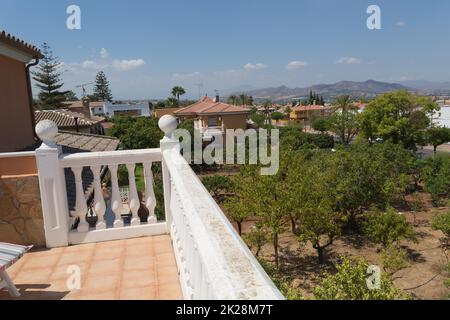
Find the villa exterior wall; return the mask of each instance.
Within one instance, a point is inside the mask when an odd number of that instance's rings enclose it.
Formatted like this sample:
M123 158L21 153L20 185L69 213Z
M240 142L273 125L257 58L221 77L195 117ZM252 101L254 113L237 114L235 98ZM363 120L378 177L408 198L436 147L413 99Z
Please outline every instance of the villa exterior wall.
M0 242L8 242L17 244L28 245L32 244L38 247L44 247L46 243L45 239L43 218L38 177L37 175L24 175L20 176L12 176L0 179L0 208L3 208L0 212Z
M246 129L247 125L246 121L247 119L247 115L245 114L238 114L236 115L223 115L222 117L222 121L226 129Z
M27 76L25 68L25 64L16 60L0 55L0 126L5 134L0 141L0 152L14 152L26 148L34 143L34 139L33 124L30 111L29 98L27 83Z

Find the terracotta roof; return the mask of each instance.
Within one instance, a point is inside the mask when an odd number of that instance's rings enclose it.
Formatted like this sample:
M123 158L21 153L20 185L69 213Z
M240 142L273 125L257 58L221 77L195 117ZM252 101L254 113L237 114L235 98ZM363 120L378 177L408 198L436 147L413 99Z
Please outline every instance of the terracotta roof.
M22 40L13 36L5 31L1 31L0 34L0 42L6 44L15 48L23 52L31 55L35 58L42 58L42 55L40 51L37 47Z
M325 107L321 105L308 105L306 106L297 106L292 108L292 111L306 111L321 110L325 110Z
M80 100L78 101L65 102L64 104L66 104L69 109L72 108L79 108L83 107L83 101ZM93 101L89 102L89 107L103 107L105 103L106 102L91 102Z
M84 115L80 113L70 111L62 109L60 110L49 110L35 111L35 122L38 123L43 120L50 120L56 123L58 127L63 128L76 127L75 118L78 118L78 127L90 127L104 120L104 118L98 117L88 118Z
M220 102L215 102L210 98L206 96L197 102L191 105L174 112L175 115L201 115L224 114L248 114L251 112L249 109L238 106L228 104Z

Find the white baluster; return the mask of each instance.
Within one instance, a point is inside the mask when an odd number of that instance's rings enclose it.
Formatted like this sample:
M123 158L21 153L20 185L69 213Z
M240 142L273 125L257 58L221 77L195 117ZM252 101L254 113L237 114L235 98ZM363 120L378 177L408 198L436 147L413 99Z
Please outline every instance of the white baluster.
M104 200L103 193L101 185L101 166L92 166L91 169L93 173L94 177L94 212L98 218L96 226L96 230L101 230L106 229L106 224L104 220L104 217L106 209L106 205Z
M154 183L152 169L152 164L151 162L149 163L144 163L145 189L145 198L146 196L145 203L147 208L149 212L148 221L148 223L157 223L157 218L155 214L156 202L156 198L154 192Z
M135 178L135 164L127 164L126 166L128 171L129 183L129 188L130 192L129 197L129 205L131 213L132 213L131 226L137 226L141 224L140 219L138 215L138 211L140 207L140 203L136 185Z
M118 166L116 165L110 165L109 167L111 175L111 183L112 189L111 202L111 206L112 210L115 214L114 228L119 228L124 226L123 221L121 217L122 209L123 209L122 202L119 189L117 173Z
M76 188L76 194L75 213L78 218L79 216L79 223L77 229L78 232L85 232L89 231L89 224L87 223L86 216L88 210L85 196L83 188L82 177L82 173L83 167L74 167L70 169L74 172Z

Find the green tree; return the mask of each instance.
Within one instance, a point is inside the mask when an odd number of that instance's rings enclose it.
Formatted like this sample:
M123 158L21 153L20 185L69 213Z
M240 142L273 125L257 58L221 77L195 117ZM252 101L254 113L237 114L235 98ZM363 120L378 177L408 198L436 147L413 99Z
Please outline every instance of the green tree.
M238 196L236 197L232 197L226 200L224 204L227 214L233 221L235 221L238 228L239 235L242 235L242 223L251 215L251 211L248 205Z
M441 230L445 237L445 241L444 245L449 247L450 243L450 211L449 211L445 213L436 213L433 215L432 222L432 226L433 230Z
M122 149L137 149L158 148L160 144L160 140L163 138L163 134L158 125L158 119L154 118L123 116L113 118L114 125L110 130L111 135L120 139Z
M373 242L380 244L385 248L400 241L400 240L405 239L415 240L415 232L411 225L407 222L405 217L394 210L394 209L390 208L384 213L380 212L369 214L365 223L365 232Z
M112 101L113 99L110 88L109 87L109 83L105 74L103 71L97 72L94 89L94 94L95 98L99 101Z
M330 122L328 118L324 117L318 117L314 118L311 124L312 128L317 131L324 133L330 129Z
M417 96L405 90L394 91L379 96L370 102L362 114L360 120L362 137L374 141L379 137L384 141L390 141L396 144L402 144L406 149L416 150L416 145L424 142L424 131L429 125L429 119L435 112L439 110L439 106L429 97Z
M39 109L58 109L64 107L63 101L66 100L65 92L59 91L63 85L61 81L61 74L60 69L62 65L59 61L57 57L53 56L53 52L48 44L44 43L41 50L43 57L40 64L37 67L37 71L33 72L33 78L36 82L36 86L40 89L39 95Z
M180 96L184 95L186 92L184 88L180 86L174 86L172 89L171 94L172 94L175 99L176 97L178 104L176 105L179 105L180 100Z
M227 100L227 102L228 104L237 105L239 104L239 98L235 95L230 95Z
M445 143L450 142L450 129L445 127L431 127L433 128L429 128L426 132L426 142L433 146L434 152L435 157L437 153L437 147Z
M321 282L313 291L315 299L320 300L389 300L412 299L409 295L396 288L392 282L386 274L381 274L380 289L369 288L367 283L368 279L368 270L369 264L363 259L353 262L347 258L343 258L342 262L336 266L337 270L336 274L325 274Z
M79 100L75 93L76 92L69 90L71 91L67 91L65 95L65 100L68 101L77 101Z
M438 199L450 196L450 179L447 177L450 177L450 156L446 155L438 155L433 158L429 158L425 160L422 171L423 172L424 190L427 192L431 193L434 204L438 204Z
M271 119L276 121L277 124L280 120L284 119L284 115L280 112L273 112L271 115Z
M208 176L201 178L202 182L206 188L213 196L218 203L222 202L224 198L224 194L222 194L228 192L231 190L232 184L231 180L228 176L216 175L211 175L213 176Z
M334 112L329 118L330 130L339 136L341 143L348 145L359 131L358 113L353 107L352 109L351 100L349 96L344 95L337 98L335 104Z
M258 258L261 250L263 246L267 243L268 239L267 235L267 231L264 227L262 223L258 222L252 227L252 228L250 232L244 235L243 234L243 239L251 250L254 248L256 248L255 252L255 256Z
M165 102L165 106L168 108L175 108L179 106L179 102L176 98L172 97L168 97L170 98L167 98Z

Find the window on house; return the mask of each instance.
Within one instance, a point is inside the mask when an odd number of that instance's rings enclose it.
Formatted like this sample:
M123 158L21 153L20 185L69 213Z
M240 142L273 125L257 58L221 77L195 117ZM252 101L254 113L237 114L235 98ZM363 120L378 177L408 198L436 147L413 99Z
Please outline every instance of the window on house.
M208 127L218 126L217 125L217 117L209 117L208 120Z

